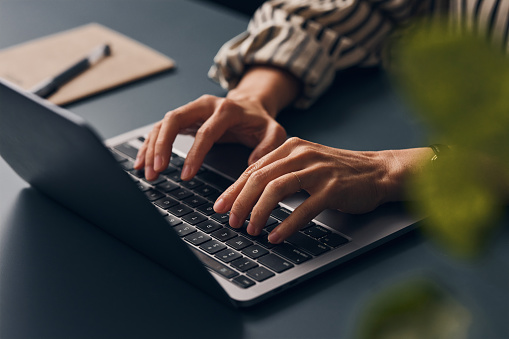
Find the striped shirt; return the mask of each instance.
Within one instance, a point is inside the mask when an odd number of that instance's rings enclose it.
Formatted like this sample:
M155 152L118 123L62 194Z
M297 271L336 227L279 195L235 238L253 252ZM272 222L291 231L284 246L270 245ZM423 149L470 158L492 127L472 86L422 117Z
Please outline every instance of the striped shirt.
M226 89L232 89L239 83L247 65L269 65L285 69L298 78L303 83L303 90L295 105L301 108L307 107L328 88L336 76L340 76L340 71L353 67L369 67L380 65L383 60L382 50L389 36L396 28L404 26L410 19L420 16L448 15L460 29L485 34L488 39L500 43L507 50L509 27L509 0L271 0L264 3L255 13L250 22L246 31L224 44L215 57L208 75Z

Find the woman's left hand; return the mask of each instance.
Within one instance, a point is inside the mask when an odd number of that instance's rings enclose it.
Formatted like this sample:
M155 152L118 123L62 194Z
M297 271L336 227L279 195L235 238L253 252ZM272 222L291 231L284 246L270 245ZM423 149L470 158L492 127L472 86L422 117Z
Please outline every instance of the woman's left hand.
M230 210L230 225L235 228L240 228L251 211L247 232L252 235L260 234L273 209L286 197L300 190L306 190L310 195L290 216L271 232L268 241L278 244L305 225L325 209L332 208L348 213L362 213L371 211L385 201L387 197L388 170L392 157L391 151L374 152L352 151L333 148L295 138L291 138L278 148L247 168L237 181L219 197L214 206L215 212L224 213Z

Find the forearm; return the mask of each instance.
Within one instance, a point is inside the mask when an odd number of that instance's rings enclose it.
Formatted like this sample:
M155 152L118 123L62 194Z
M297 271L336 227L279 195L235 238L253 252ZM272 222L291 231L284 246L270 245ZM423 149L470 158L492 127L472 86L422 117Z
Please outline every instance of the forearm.
M231 99L250 100L255 100L259 101L270 115L275 118L280 111L293 102L299 93L301 84L297 78L284 70L268 66L252 66L245 73L237 86L228 93L227 97Z

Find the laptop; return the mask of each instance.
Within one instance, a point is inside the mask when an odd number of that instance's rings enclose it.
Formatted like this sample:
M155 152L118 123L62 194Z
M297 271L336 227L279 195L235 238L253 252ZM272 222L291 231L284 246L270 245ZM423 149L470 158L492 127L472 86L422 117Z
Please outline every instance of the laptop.
M211 152L195 178L186 182L180 181L180 169L193 140L190 136L179 136L175 142L170 166L155 181L147 182L142 172L132 169L137 150L153 126L145 126L105 141L81 118L67 110L53 104L0 79L0 155L19 176L43 193L187 281L225 303L240 307L251 306L322 272L349 260L414 228L418 218L407 214L400 204L387 204L368 214L354 216L331 210L325 211L282 244L275 246L266 241L268 233L281 222L307 197L305 193L298 193L281 202L271 215L262 234L256 237L247 234L244 226L239 231L228 226L229 215L215 213L212 208L214 201L241 173L246 163L248 150L239 146L227 145Z

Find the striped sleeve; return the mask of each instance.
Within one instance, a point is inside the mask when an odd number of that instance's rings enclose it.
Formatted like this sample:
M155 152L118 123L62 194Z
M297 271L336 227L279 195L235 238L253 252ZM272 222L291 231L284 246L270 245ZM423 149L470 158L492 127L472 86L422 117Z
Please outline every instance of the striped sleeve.
M470 32L484 37L495 45L501 46L503 51L508 52L509 32L509 0L451 0L450 15L452 19L457 25L461 32Z
M256 64L270 65L282 68L290 72L300 80L304 86L300 97L294 105L302 108L307 107L327 89L334 79L338 71L357 66L364 67L378 65L381 60L381 50L384 41L393 29L427 6L430 1L424 0L270 0L258 9L251 20L246 31L223 45L214 60L214 64L208 75L227 89L232 89L237 85L245 70L246 66Z

